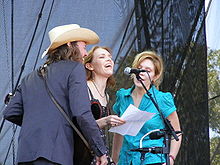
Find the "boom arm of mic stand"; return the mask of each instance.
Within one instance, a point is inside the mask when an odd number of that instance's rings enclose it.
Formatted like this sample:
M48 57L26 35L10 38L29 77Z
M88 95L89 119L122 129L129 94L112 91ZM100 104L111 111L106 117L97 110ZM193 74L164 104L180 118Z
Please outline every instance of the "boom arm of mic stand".
M140 74L136 74L136 76L137 80L141 83L146 92L146 93L150 98L156 108L160 114L161 118L162 118L165 125L168 130L173 136L176 141L180 140L179 139L174 130L168 119L165 118L158 106L154 99L153 99L151 94L147 89L146 87L141 80L142 80L140 76L138 75Z

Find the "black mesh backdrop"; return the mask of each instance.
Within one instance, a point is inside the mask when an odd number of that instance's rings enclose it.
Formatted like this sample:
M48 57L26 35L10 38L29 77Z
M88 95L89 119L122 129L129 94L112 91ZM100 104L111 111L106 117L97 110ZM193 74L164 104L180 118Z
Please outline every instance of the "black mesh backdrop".
M148 0L142 1L134 0L135 4L135 11L133 15L133 21L129 26L125 39L134 41L132 46L125 46L129 43L124 42L124 47L127 48L127 54L118 57L118 67L116 71L116 78L121 80L118 83L118 88L130 86L131 81L128 84L128 78L122 75L123 69L126 66L130 64L135 54L144 50L151 49L160 53L164 60L166 70L164 76L164 80L161 86L161 91L170 91L174 94L182 129L184 134L181 148L175 164L186 165L205 165L209 164L210 155L209 152L209 132L208 107L207 68L207 57L204 22L205 17L204 2L199 0L192 1L182 0L174 1L176 0ZM130 33L134 31L135 33L132 38Z
M153 49L160 53L164 60L166 68L163 84L161 86L161 91L170 91L174 94L183 132L184 132L181 149L175 164L184 165L205 165L209 164L208 110L207 101L207 86L206 49L204 23L204 1L196 0L192 1L188 0L134 0L110 1L106 0L102 1L97 0L85 1L65 1L51 0L45 1L45 7L43 5L44 1L27 1L23 0L19 1L4 0L0 2L0 28L1 38L0 42L1 54L0 59L1 68L0 72L1 76L1 91L0 96L2 101L6 93L11 91L12 86L15 85L21 65L27 52L37 22L38 16L41 16L37 30L29 55L23 76L33 70L35 59L40 49L40 55L49 43L47 33L45 37L44 31L46 28L46 33L53 27L58 25L72 23L78 23L83 26L95 30L101 37L101 45L105 45L110 46L113 50L113 57L116 62L115 75L118 81L118 88L130 86L129 78L124 76L122 72L125 66L129 66L135 54L147 49ZM13 134L12 126L7 123L3 131L0 135L0 163L4 162L6 153ZM11 147L6 164L12 164L15 155ZM13 27L14 39L14 49L12 53L11 49L11 39L12 29ZM14 5L14 22L12 27L11 21L12 5ZM14 68L11 67L11 58L14 58ZM37 67L44 61L37 59ZM114 99L115 89L112 93L112 104ZM43 10L42 15L38 15L42 6ZM0 109L4 109L4 104L0 103ZM43 37L43 46L40 45ZM16 151L16 140L14 144ZM17 138L18 130L15 135ZM52 7L51 14L49 14Z

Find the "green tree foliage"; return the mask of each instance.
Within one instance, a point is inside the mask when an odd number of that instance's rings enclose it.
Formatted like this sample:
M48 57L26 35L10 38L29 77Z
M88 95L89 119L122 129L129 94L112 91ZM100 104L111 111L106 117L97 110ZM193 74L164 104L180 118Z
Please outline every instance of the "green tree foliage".
M209 90L209 94L210 102L209 100L210 118L210 126L212 130L218 133L220 133L220 50L216 51L210 51L209 55L208 56L208 80Z
M211 151L210 156L211 156L210 159L211 159L210 161L212 165L219 165L220 161L220 137L213 137L210 142L210 153Z
M211 129L219 134L220 134L220 50L215 51L211 50L209 51L208 60L208 78L209 92L209 96L210 100L209 101L210 121L209 121ZM211 162L212 165L216 165L220 163L220 138L218 135L217 137L213 137L210 142Z

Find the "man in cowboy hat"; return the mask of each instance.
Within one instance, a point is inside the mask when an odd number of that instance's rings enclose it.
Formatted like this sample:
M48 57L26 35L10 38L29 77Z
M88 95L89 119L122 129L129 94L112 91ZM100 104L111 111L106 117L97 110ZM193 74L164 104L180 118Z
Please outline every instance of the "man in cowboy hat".
M73 149L74 144L73 131L70 125L58 109L50 97L43 78L39 76L39 71L34 71L23 78L20 85L4 111L4 118L16 124L21 126L18 142L18 148L17 161L19 165L55 165L74 165L73 155L78 152ZM52 94L71 119L76 118L78 124L82 132L88 141L91 147L97 156L97 163L103 165L107 164L106 154L106 148L101 138L99 130L90 110L90 104L87 89L85 71L83 65L81 64L83 57L87 55L86 46L88 44L95 44L100 40L97 34L89 29L83 28L76 24L71 24L69 25L59 26L54 28L49 32L49 36L51 44L44 53L43 56L47 55L47 60L44 66L46 66L46 83Z

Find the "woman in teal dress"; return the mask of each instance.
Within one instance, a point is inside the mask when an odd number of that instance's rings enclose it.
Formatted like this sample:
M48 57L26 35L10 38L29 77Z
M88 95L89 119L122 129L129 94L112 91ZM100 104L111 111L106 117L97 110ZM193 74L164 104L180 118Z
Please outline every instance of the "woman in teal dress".
M140 158L141 154L138 152L133 152L129 150L141 147L140 146L140 139L147 133L153 130L166 128L158 111L150 99L142 85L137 79L135 75L132 75L133 80L134 84L131 88L127 89L120 89L116 94L116 102L113 107L114 112L119 116L123 114L129 105L132 104L140 109L140 110L149 112L154 113L153 118L147 121L136 136L131 136L127 135L123 136L119 134L115 133L113 141L113 150L112 157L115 162L118 162L118 165L140 165L141 163L146 165L166 165L165 155L160 153L159 154L147 153L146 152L144 162L141 162ZM167 118L171 123L175 131L180 131L180 125L178 117L174 103L173 96L168 91L167 93L159 91L158 88L161 82L163 73L163 62L161 58L154 52L150 51L144 51L136 56L131 67L145 70L148 72L141 72L139 75L142 81L158 105L165 118ZM179 137L179 141L171 140L169 159L170 157L170 164L173 165L181 144L181 137ZM147 135L142 142L143 146L148 148L153 147L164 147L163 138L155 140L151 140Z

